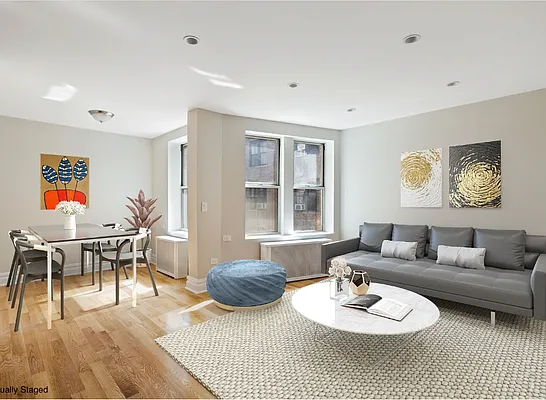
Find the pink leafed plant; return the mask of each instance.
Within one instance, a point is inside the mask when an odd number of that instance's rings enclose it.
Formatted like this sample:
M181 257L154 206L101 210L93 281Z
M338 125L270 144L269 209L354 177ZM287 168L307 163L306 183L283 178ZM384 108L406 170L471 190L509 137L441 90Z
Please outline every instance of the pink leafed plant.
M125 205L133 214L131 218L126 217L125 219L135 228L151 228L153 224L159 220L163 216L161 215L155 218L152 218L152 214L155 209L154 204L158 199L150 199L146 200L144 192L140 190L136 198L126 197L133 205Z

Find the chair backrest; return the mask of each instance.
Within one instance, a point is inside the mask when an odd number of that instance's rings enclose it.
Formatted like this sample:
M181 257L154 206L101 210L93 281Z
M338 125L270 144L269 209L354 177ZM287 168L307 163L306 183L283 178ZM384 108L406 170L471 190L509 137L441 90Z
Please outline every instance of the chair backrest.
M13 244L23 271L25 271L27 267L27 261L25 257L24 250L33 249L34 249L35 246L33 244L29 243L26 237L18 237L14 236L12 245Z

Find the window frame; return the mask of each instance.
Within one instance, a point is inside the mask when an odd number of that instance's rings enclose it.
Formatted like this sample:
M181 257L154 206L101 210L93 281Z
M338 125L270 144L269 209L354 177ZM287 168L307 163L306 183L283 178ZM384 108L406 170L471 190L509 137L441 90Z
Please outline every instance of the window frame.
M188 189L187 182L184 181L184 164L185 160L184 153L184 147L187 153L188 144L183 142L180 146L181 158L180 170L181 174L180 188L181 206L186 208L185 212L186 218L184 218L184 212L185 211L181 210L181 215L180 220L181 224L180 231L187 232L188 230L188 223L187 219L188 211ZM184 203L184 191L186 194L186 200Z
M293 210L292 223L293 232L297 234L301 234L319 232L324 232L325 194L325 188L326 150L326 145L322 142L315 142L303 139L294 138L293 143L294 144L292 154L293 160L295 160L295 145L300 144L319 146L322 148L322 168L321 179L322 185L298 184L295 183L295 162L292 170L293 174L292 203ZM321 201L320 213L321 219L321 230L312 229L314 230L297 230L294 228L295 224L295 205L294 194L296 190L313 190L320 191Z
M282 226L281 209L281 193L283 188L281 169L283 161L282 142L282 138L268 135L251 134L247 133L245 135L245 149L246 145L247 139L268 140L273 141L276 143L278 155L276 173L277 184L272 183L254 182L248 182L246 179L246 170L247 166L246 151L245 152L245 236L259 237L264 236L279 235L282 231L281 224ZM246 189L277 189L277 231L259 232L247 232L246 215L246 207L247 203L246 194Z

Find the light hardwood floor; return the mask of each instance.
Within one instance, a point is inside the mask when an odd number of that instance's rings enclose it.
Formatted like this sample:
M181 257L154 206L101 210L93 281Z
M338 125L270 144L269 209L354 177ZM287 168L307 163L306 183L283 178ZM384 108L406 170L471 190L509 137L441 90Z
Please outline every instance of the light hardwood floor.
M98 285L91 286L91 275L66 277L65 320L55 310L52 330L46 330L46 284L38 281L27 285L21 325L18 332L13 332L16 313L7 302L8 290L4 285L0 289L0 389L12 386L48 387L48 393L39 395L34 398L214 398L211 394L153 342L156 337L229 313L211 304L200 304L210 299L206 294L196 295L184 289L185 280L175 280L159 273L154 273L160 296L155 297L145 268L138 268L139 302L137 309L131 307L131 280L122 279L119 305L115 306L114 273L106 270L103 292L98 292ZM304 286L319 280L309 280L287 284L287 291ZM55 305L59 307L58 282L55 282ZM14 398L11 394L0 393L0 398ZM18 393L17 397L35 397Z

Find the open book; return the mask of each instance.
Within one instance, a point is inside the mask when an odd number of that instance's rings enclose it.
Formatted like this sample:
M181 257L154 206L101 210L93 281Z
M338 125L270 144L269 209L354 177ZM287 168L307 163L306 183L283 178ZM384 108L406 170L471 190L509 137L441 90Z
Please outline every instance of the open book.
M352 297L339 303L345 307L349 307L364 310L371 314L399 321L403 320L412 310L411 306L392 299L384 299L380 296L372 294L367 295Z

